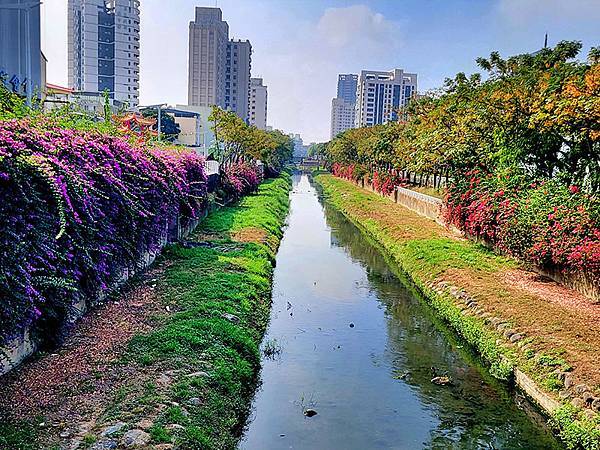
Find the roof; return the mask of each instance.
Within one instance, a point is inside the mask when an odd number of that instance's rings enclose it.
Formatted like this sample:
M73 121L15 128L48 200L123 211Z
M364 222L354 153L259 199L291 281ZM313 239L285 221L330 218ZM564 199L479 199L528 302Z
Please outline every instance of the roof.
M62 93L68 94L74 92L74 89L53 84L49 83L46 83L46 87L49 92Z

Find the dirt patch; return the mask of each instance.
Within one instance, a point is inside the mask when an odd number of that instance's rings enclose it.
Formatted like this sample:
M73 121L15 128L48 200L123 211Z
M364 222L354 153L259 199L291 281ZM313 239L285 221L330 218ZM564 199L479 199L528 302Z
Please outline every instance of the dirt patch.
M50 440L59 433L70 434L79 432L77 428L93 428L98 417L112 399L112 395L119 386L134 379L145 378L150 376L134 366L119 363L128 342L134 334L151 329L151 317L165 312L155 289L157 279L165 268L164 264L146 273L144 279L124 291L117 300L104 304L88 314L76 324L62 347L54 353L39 356L3 378L0 383L0 418L4 420L32 420L42 416L49 427L44 433L44 441Z
M264 229L253 227L247 227L232 233L231 238L236 241L240 242L244 242L267 243L267 233Z
M476 297L478 304L487 312L511 324L512 329L533 339L531 348L544 353L561 352L563 357L573 368L574 378L591 386L600 386L600 349L597 344L600 333L599 309L597 305L592 305L579 293L559 285L555 282L542 279L536 274L521 270L503 270L491 273L483 273L472 270L449 269L441 278L463 289Z

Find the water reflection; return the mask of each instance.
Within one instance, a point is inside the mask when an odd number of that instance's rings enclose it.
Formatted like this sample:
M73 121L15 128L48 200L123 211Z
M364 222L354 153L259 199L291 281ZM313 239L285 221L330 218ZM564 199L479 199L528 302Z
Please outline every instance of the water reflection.
M266 341L277 339L284 349L278 359L264 361L262 375L263 384L255 399L253 416L240 448L247 449L309 448L313 449L422 448L471 448L544 449L558 448L554 439L515 405L510 393L483 373L476 362L418 301L410 290L399 281L382 255L336 210L320 204L316 193L306 177L295 177L289 225L277 257L273 302L273 314ZM452 386L437 386L430 381L435 374L447 374L453 381ZM307 406L319 412L312 418L305 418L302 413Z

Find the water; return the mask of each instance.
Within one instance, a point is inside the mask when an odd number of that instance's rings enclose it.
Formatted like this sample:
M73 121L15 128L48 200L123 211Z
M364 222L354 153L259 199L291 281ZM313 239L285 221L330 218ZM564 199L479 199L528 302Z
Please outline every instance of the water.
M336 211L322 204L306 176L295 175L289 223L278 253L274 279L273 307L270 325L262 347L274 350L274 356L264 359L261 375L262 384L257 393L247 431L240 445L241 449L450 449L551 449L560 447L533 410L526 413L527 403L488 376L475 359L451 333L444 328L393 273L385 259L349 221ZM454 381L450 387L431 384L433 375L446 373ZM318 412L310 418L302 414L309 407Z

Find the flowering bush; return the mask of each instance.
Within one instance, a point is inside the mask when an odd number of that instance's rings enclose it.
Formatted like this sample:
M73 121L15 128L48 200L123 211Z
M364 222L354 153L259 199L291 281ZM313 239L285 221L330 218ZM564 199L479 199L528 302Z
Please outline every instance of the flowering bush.
M4 342L34 323L41 329L60 326L74 304L83 299L95 298L121 276L122 268L134 266L146 252L158 249L166 238L168 222L178 215L192 219L202 206L207 191L203 160L194 153L155 148L133 147L122 139L94 132L64 129L40 119L0 121L0 342Z
M248 193L255 191L262 180L261 174L258 168L254 163L248 162L236 162L228 165L222 169L221 178L222 187L226 194L236 198Z
M511 255L545 268L556 268L568 272L584 271L600 281L600 204L597 197L584 193L576 186L566 186L557 180L534 182L527 182L524 177L514 173L486 174L473 170L450 185L445 202L445 220L471 235L484 240Z
M405 180L401 177L400 172L395 170L389 171L375 170L372 174L362 165L357 164L343 165L339 163L334 163L332 166L332 173L336 176L357 182L366 176L373 186L373 189L385 195L391 194L394 190L396 186L401 186L405 185Z

